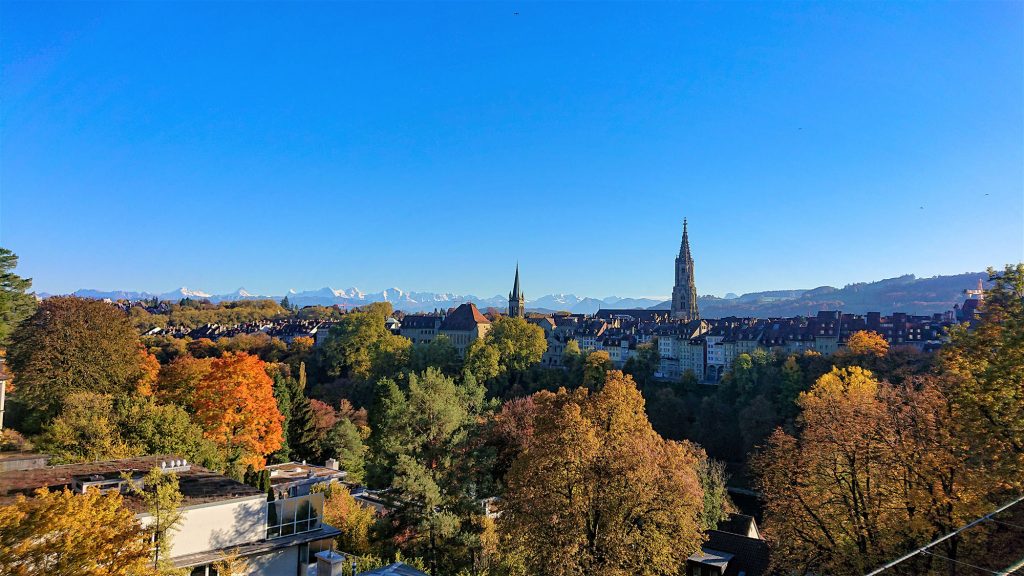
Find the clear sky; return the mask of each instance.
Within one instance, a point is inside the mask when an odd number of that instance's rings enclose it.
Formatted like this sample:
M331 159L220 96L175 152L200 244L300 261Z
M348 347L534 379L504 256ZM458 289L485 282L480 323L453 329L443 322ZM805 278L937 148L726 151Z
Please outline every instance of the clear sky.
M698 291L703 294L836 285L912 273L923 276L971 271L1024 260L1024 2L688 3L414 3L187 3L59 4L2 2L0 12L0 244L15 251L39 291L64 292L84 288L166 291L184 285L222 294L242 286L260 294L329 286L376 291L386 287L490 295L507 292L518 259L527 297L563 292L594 296L669 295L683 216L689 217Z

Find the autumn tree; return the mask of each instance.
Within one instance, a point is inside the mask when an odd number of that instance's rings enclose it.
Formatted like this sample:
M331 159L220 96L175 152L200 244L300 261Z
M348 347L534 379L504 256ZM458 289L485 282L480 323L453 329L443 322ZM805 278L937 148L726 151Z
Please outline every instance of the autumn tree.
M606 351L600 350L589 353L584 361L582 385L591 389L595 389L605 382L607 372L613 369L613 365L609 355Z
M31 499L19 495L14 503L0 508L0 566L4 574L32 576L138 576L149 574L150 546L145 531L137 521L133 512L124 506L122 496L115 492L104 494L92 489L84 494L76 494L67 489L57 492L40 489Z
M504 554L520 557L529 573L545 575L608 574L620 576L635 574L677 574L687 557L698 549L701 540L699 518L703 510L702 492L696 472L697 457L687 446L660 438L645 416L643 399L631 378L612 370L598 393L590 394L585 387L573 391L541 392L534 395L537 411L532 442L511 467L499 522Z
M974 464L986 468L996 481L1020 491L1024 488L1024 368L1024 264L1007 265L1003 271L988 270L993 287L985 293L980 309L981 319L970 329L962 324L950 330L951 343L940 352L941 367L946 377L946 392L954 402L956 419L975 442Z
M113 400L111 396L92 392L74 392L65 399L64 408L44 429L43 433L37 441L38 448L51 455L55 463L71 463L124 458L132 456L132 450L121 436L113 412Z
M35 296L27 292L31 288L32 280L20 277L12 271L17 267L18 257L10 250L0 247L0 347L5 346L15 327L23 320L31 315L36 306Z
M16 376L17 391L14 397L22 404L37 412L38 419L45 421L57 413L64 399L77 390L112 394L132 392L146 375L145 357L140 354L141 344L139 336L122 311L103 302L72 297L55 297L44 300L32 315L17 327L11 338L8 360Z
M229 462L242 465L251 464L258 468L263 468L266 456L281 446L283 418L278 409L273 394L273 382L260 359L245 353L229 354L212 361L209 374L202 379L194 393L193 409L196 421L203 427L205 434L217 444Z
M150 454L179 454L210 468L220 468L222 463L215 446L203 436L202 428L193 423L185 410L177 406L158 404L154 399L135 396L114 397L90 392L75 392L67 398L63 409L44 429L38 440L38 447L50 455L55 463L73 463L115 459Z
M889 351L889 343L879 334L872 331L861 330L852 333L847 340L847 350L854 355L866 355L883 356Z
M177 476L172 472L166 473L158 468L153 468L142 479L141 487L132 482L128 482L131 492L142 500L148 515L145 529L151 536L153 544L153 557L152 564L155 572L164 573L173 571L173 565L170 561L171 543L174 533L180 530L183 519L181 509L182 497Z
M948 533L985 509L984 496L991 484L982 471L969 464L969 439L958 436L952 410L938 380L932 376L895 386L877 380L871 372L858 367L838 368L820 378L808 392L801 393L797 402L801 412L795 437L778 430L770 437L766 450L754 459L765 504L765 532L774 544L773 563L782 571L859 575L904 551ZM959 539L950 539L941 544L942 556L956 560Z
M352 554L361 555L366 555L375 551L371 540L373 528L377 520L377 515L373 508L359 503L351 494L346 485L333 481L328 484L319 484L313 487L313 492L323 492L325 497L323 512L325 523L339 530L341 534L336 537L338 548Z

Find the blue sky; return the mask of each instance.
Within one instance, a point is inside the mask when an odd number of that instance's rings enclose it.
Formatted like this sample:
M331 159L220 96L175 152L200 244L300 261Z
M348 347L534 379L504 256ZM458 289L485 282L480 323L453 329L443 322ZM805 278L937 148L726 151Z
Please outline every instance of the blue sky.
M689 217L698 291L703 294L836 285L912 273L922 276L974 271L1024 259L1024 9L1020 2L808 3L382 3L192 3L58 4L0 3L0 243L21 255L21 269L41 291L62 292L82 287L166 291L182 285L223 293L241 286L262 294L321 287L400 288L488 295L507 292L518 259L527 297L563 291L592 296L669 295L682 218Z

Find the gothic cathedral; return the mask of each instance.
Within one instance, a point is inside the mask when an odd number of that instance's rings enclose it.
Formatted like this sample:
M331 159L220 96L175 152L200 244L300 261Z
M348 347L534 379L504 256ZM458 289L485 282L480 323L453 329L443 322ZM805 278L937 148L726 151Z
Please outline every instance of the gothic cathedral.
M518 265L517 263L513 290L509 293L508 306L508 315L511 317L524 317L525 313L525 299L523 294L520 290L520 285Z
M671 311L671 318L687 322L700 319L694 277L694 265L689 246L686 220L684 217L682 241L679 253L675 260L675 283L672 296ZM517 273L517 287L518 285L518 271Z

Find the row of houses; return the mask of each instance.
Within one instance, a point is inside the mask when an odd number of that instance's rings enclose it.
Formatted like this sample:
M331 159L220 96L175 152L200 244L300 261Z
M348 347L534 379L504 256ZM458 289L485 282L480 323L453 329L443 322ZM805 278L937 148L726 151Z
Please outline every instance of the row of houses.
M616 368L622 368L629 359L637 355L639 345L656 343L660 357L660 365L655 377L676 381L689 371L706 383L717 383L737 357L760 350L770 353L797 354L810 351L829 356L844 347L850 335L863 330L879 333L891 346L907 346L929 352L942 345L949 327L960 321L969 321L973 316L946 314L916 316L900 313L884 316L878 313L846 314L839 311L821 311L816 316L766 319L729 317L720 319L703 319L681 322L667 320L660 311L636 310L603 310L593 317L577 315L529 317L528 321L543 328L549 347L541 362L548 366L562 366L566 343L574 339L583 352L606 351ZM976 309L976 304L965 304L965 308Z
M950 312L925 316L896 313L883 317L879 312L852 314L836 311L821 311L815 316L762 319L734 317L715 319L675 320L664 310L602 309L596 315L569 314L549 315L529 314L526 320L544 330L548 346L541 363L549 367L562 367L566 344L575 340L583 352L606 351L616 368L622 368L629 359L637 354L637 346L656 341L661 363L655 377L675 381L690 371L703 383L717 383L739 355L758 351L794 354L812 351L825 355L832 354L843 348L852 333L863 330L877 333L893 346L908 346L929 352L940 347L950 326L975 320L979 298L970 298ZM462 356L473 341L485 337L492 323L473 303L465 303L451 310L424 314L399 314L387 320L388 329L407 338L414 344L425 344L444 334ZM240 334L263 333L288 343L299 337L312 338L318 346L328 337L333 322L306 320L278 320L226 326L210 324L189 330L169 329L152 331L179 337L216 339Z

